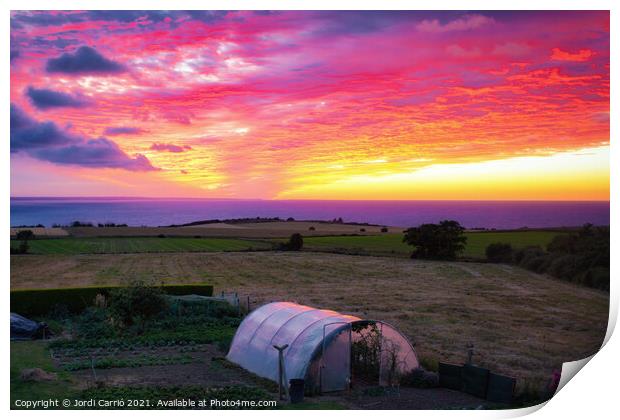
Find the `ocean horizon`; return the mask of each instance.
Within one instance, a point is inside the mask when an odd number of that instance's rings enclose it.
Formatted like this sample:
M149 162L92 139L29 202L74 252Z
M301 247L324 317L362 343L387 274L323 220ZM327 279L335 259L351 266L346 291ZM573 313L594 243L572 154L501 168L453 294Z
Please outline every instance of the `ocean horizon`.
M293 218L297 220L330 220L341 217L345 222L365 223L403 227L416 226L423 223L435 223L447 219L456 220L467 228L501 229L574 227L589 223L597 225L609 225L610 215L610 201L511 201L401 200L275 200L211 198L89 197L10 197L10 226L30 226L41 224L49 227L55 224L67 225L75 221L96 223L125 223L131 226L162 226L188 223L202 220L248 218Z

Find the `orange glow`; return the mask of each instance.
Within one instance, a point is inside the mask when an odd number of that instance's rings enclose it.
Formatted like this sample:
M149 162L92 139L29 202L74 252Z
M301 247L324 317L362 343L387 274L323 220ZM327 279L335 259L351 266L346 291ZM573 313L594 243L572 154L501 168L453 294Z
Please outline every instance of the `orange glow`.
M447 14L440 12L285 12L269 14L246 12L191 14L184 12L12 12L11 49L11 195L199 197L328 199L609 200L609 12L491 12Z

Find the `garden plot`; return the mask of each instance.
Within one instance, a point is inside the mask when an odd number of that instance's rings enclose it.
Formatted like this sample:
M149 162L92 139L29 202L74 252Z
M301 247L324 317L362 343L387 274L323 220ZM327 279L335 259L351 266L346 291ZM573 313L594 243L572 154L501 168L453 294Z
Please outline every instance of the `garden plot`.
M81 386L85 388L95 385L100 386L184 386L193 385L205 387L224 386L269 385L271 389L275 386L231 365L224 360L225 353L215 344L189 344L187 345L157 346L132 346L125 350L112 347L78 348L63 348L50 351L58 369L71 372Z

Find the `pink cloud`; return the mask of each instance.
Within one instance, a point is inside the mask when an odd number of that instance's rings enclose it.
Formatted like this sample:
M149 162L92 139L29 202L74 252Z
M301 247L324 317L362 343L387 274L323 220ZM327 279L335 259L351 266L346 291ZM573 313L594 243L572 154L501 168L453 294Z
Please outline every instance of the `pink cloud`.
M415 27L420 31L425 32L438 33L456 31L462 31L479 28L490 24L494 23L494 19L478 14L473 14L471 15L467 15L444 24L441 24L439 20L435 19L431 20L424 20Z
M581 49L575 53L571 53L560 49L556 47L552 49L551 59L559 61L569 61L580 62L587 61L595 54L592 50L588 49Z

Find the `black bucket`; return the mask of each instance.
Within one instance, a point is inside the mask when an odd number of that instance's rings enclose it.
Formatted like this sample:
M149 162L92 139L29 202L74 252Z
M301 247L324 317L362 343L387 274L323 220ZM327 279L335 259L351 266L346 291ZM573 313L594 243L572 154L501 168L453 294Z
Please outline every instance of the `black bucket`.
M304 379L290 379L289 383L290 383L289 391L290 397L290 403L294 404L303 402L304 396L304 389L305 383Z

